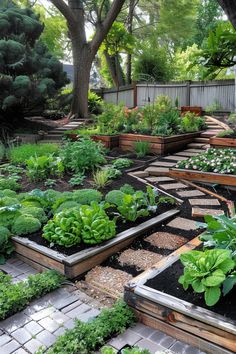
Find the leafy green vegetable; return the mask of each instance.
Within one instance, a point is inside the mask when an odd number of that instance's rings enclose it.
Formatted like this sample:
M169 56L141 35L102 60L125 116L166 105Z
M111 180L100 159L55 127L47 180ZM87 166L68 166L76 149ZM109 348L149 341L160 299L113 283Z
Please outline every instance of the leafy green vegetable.
M14 235L19 235L17 236L29 234L37 231L40 230L41 226L42 226L40 221L34 217L26 214L27 215L21 215L14 219L14 221L12 225L11 230Z
M58 177L62 176L64 171L64 167L61 158L53 156L54 155L50 155L48 156L32 157L26 161L26 173L28 177L32 180L36 181L45 180L51 176L58 176Z
M53 219L48 221L48 223L44 226L43 231L42 237L43 237L51 243L56 244L67 247L69 247L80 244L81 240L81 232L83 227L79 211L72 209L68 209L70 210L65 210L58 214L54 215Z
M14 177L10 177L6 178L0 177L0 190L10 189L11 190L16 191L20 189L20 185L16 180Z
M184 273L179 279L179 283L183 285L184 289L187 290L191 285L195 292L200 293L204 293L204 297L205 301L208 306L212 306L216 304L219 300L221 295L221 287L226 279L228 273L234 269L235 263L229 250L213 249L214 250L198 251L192 251L185 253L180 256L180 259L185 268L184 269Z
M113 167L116 169L122 169L130 167L133 163L133 161L129 159L125 158L121 158L114 160L112 163Z
M11 234L9 230L5 227L4 226L0 226L0 264L4 264L5 262L5 257L9 256L13 251L14 249L13 245L10 238Z
M229 249L235 252L236 250L236 217L229 218L225 215L215 216L211 216L209 215L204 217L207 224L204 226L207 226L207 231L200 237L204 242L204 247L211 247L223 249Z

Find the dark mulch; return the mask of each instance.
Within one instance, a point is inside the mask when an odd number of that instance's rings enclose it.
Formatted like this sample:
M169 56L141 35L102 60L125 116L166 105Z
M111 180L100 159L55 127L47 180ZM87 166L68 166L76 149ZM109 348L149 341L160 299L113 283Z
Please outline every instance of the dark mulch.
M205 303L203 294L198 294L193 292L193 290L189 288L186 292L183 288L178 282L179 277L183 274L183 266L179 260L170 267L152 279L148 280L145 285L153 289L155 289L173 296L196 305L204 308L209 309L216 313L224 316L232 320L236 321L236 304L235 300L236 292L236 287L227 295L220 300L216 305L212 307L208 307Z

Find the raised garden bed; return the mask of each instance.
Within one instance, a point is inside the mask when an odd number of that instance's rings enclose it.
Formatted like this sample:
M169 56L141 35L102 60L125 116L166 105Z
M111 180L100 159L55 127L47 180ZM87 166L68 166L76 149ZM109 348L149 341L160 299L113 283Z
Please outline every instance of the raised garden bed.
M175 168L171 168L169 171L168 175L171 177L179 179L194 181L211 183L215 184L219 184L231 186L236 186L236 175L226 174L215 173L211 172L207 172L192 170L181 169Z
M15 236L13 240L16 252L25 262L30 264L39 269L46 268L55 269L64 274L70 279L76 278L77 277L93 267L103 262L106 258L130 244L133 240L155 226L176 215L180 211L173 209L157 216L134 227L132 227L116 235L116 237L100 245L84 249L71 255L66 255L62 253L41 245L27 238Z
M100 141L106 148L111 149L118 147L119 147L119 135L89 135L90 138L95 141ZM77 141L80 137L78 134L72 133L65 134L69 139L73 141Z
M156 154L161 155L165 155L165 154L179 151L185 148L187 144L191 143L195 137L199 137L201 132L196 132L192 133L189 133L167 137L155 136L148 135L132 134L120 134L120 148L124 151L134 151L134 143L141 141L150 142L150 152Z
M181 109L181 113L184 113L189 112L194 113L198 116L202 116L203 111L202 108L203 107L195 106L182 106Z
M178 260L180 255L185 252L200 246L199 238L195 238L163 260L156 264L156 265L132 280L125 288L125 300L135 311L138 316L139 320L145 324L163 331L172 336L196 346L201 350L205 352L214 354L231 353L235 353L236 349L236 329L235 290L210 310L205 308L204 302L197 297L192 291L184 292L178 281L179 276L182 271L181 266Z
M217 137L214 137L210 138L210 143L211 147L216 148L234 148L235 150L236 146L236 139L234 138L228 138L224 137L224 138Z

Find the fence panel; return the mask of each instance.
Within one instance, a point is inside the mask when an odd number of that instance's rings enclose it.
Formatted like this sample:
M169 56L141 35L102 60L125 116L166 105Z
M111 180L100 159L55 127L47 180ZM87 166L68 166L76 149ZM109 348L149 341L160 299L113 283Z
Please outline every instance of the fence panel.
M127 107L132 108L130 107L134 107L134 91L133 86L126 88L120 88L120 90L119 91L111 89L112 90L104 90L103 93L103 99L106 101L104 102L116 104L122 103Z

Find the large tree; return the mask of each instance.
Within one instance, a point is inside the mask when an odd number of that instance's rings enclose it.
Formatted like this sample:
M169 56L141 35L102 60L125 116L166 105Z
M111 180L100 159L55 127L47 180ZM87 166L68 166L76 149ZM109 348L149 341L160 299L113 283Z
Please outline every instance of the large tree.
M229 20L232 24L235 29L236 29L236 2L232 0L217 0L220 5L228 17Z
M88 117L88 94L90 73L93 61L101 44L109 31L121 10L125 0L113 0L108 11L104 11L105 0L92 0L86 2L82 0L68 0L68 5L62 0L50 0L64 16L67 22L70 37L72 46L73 63L74 69L73 98L71 109L71 116L76 116L84 118ZM87 21L91 22L95 28L95 34L91 40L87 40L85 27Z

